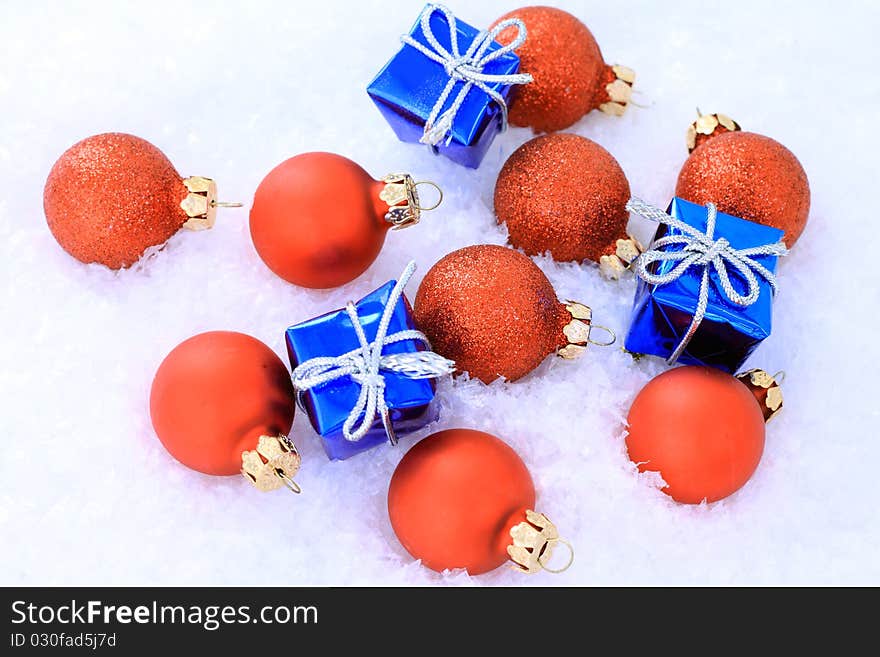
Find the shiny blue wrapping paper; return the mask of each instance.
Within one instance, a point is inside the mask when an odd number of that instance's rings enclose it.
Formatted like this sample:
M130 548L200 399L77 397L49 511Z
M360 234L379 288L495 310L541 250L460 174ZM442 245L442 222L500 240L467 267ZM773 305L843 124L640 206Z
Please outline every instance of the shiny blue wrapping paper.
M356 403L360 390L360 385L346 377L325 383L302 393L300 399L316 432L320 435L325 450L329 458L335 460L345 459L388 441L381 419L377 418L367 434L357 442L347 441L343 435L342 426ZM292 369L311 358L322 356L336 357L360 346L350 318L344 308L289 327L286 332L286 341ZM416 430L437 418L437 412L433 403L435 385L433 379L412 379L395 372L382 370L386 381L385 396L393 426L398 437ZM357 302L356 308L367 339L372 342L375 338L380 320L396 282L392 280ZM415 327L409 303L402 295L395 306L387 335ZM407 340L385 346L383 353L401 353L425 349L419 341Z
M368 86L367 92L401 141L418 143L422 136L426 121L449 80L444 67L405 43ZM452 141L445 139L431 149L469 168L477 168L501 127L500 110L494 101L479 88L473 86L455 117L451 131ZM488 74L513 74L519 72L520 60L516 54L509 53L487 64L483 71ZM434 12L430 20L431 29L439 42L448 49L450 45L450 28L441 12ZM458 42L461 52L465 52L480 31L457 19ZM420 25L421 13L410 32L413 39L429 47ZM489 87L497 91L509 102L512 85L490 82ZM464 82L458 81L444 104L443 111L451 106ZM499 49L501 45L496 42L490 47L489 52Z
M741 307L728 300L721 290L717 272L710 267L709 300L705 317L677 362L684 364L706 365L734 373L771 331L773 291L768 282L759 276L760 296L752 306ZM692 267L679 278L665 285L649 285L640 279L637 286L630 326L624 347L633 353L657 355L668 358L686 333L696 309L703 268ZM743 249L780 241L783 231L718 212L714 238L725 237L735 249ZM707 208L675 197L666 212L701 231L706 231ZM731 282L738 291L748 287L742 276L732 267L727 267ZM752 258L772 272L776 270L777 256L763 255ZM656 262L657 273L662 274L674 268L676 262ZM656 238L669 234L681 234L679 230L661 225ZM681 250L681 246L669 246L668 251Z

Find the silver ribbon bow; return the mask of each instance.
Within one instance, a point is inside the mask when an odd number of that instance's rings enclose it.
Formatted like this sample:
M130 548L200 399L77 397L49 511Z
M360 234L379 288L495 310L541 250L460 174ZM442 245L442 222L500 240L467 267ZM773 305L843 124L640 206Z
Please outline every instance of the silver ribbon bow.
M494 83L500 83L508 85L530 83L533 78L528 73L506 74L489 74L482 72L487 64L513 51L525 42L527 34L523 21L513 18L502 21L489 31L480 31L463 55L459 50L456 18L447 7L436 4L428 4L421 16L421 29L431 49L406 34L401 37L401 42L418 50L428 58L442 65L449 77L449 81L438 98L425 124L421 143L435 146L446 137L446 146L452 139L451 129L456 116L470 90L475 86L492 98L501 110L502 130L507 128L507 105L502 95L487 85ZM437 10L445 16L450 32L450 50L446 49L436 38L430 26L430 19ZM492 52L487 51L501 32L510 27L517 28L516 39ZM458 81L464 82L451 106L441 114L443 107Z
M681 276L691 267L702 267L702 276L697 305L690 326L676 348L667 360L667 364L674 364L686 347L702 322L708 306L709 278L711 267L717 272L722 292L732 303L744 307L753 305L760 296L760 286L756 273L767 281L775 294L778 288L774 274L752 257L764 255L783 256L789 252L783 241L742 249L734 249L725 237L714 239L717 210L713 203L707 204L707 225L705 233L636 198L632 198L626 205L627 210L679 230L683 234L667 235L653 242L650 249L639 256L635 263L635 273L649 285L662 285L672 282ZM746 283L746 291L743 295L732 286L728 272L728 264L741 274ZM648 269L653 263L666 261L678 262L673 269L664 274L654 274ZM675 245L683 246L681 250L665 251L661 249Z
M417 330L409 329L386 335L396 306L408 281L417 267L412 260L404 270L392 291L379 322L374 342L368 342L353 302L347 303L346 309L360 343L359 347L339 356L312 358L297 366L291 375L296 391L304 391L346 376L361 386L359 396L343 426L344 437L350 441L358 441L369 431L377 415L381 416L390 441L397 444L385 398L385 379L382 371L393 371L412 379L437 378L455 371L455 363L431 351L421 351L398 354L382 354L386 345L408 340L419 341L430 350L430 345L425 335ZM362 415L360 423L354 426Z

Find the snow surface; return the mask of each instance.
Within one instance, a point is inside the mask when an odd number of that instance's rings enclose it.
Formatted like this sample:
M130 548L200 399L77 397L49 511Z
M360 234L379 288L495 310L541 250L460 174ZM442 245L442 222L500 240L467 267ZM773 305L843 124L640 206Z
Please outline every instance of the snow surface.
M876 2L704 2L559 2L590 25L608 59L637 69L637 103L620 119L593 113L570 129L603 144L620 160L635 193L660 205L667 202L685 154L684 131L696 108L725 112L749 129L775 137L798 154L812 185L811 223L781 270L773 333L749 363L785 372L786 411L769 425L766 451L756 475L739 494L709 507L678 506L636 473L624 449L624 419L634 394L664 366L652 358L637 363L617 349L595 349L573 364L552 357L524 381L514 384L457 381L441 384L442 421L428 431L463 425L489 431L513 444L532 471L543 509L578 550L573 568L561 575L520 576L505 568L480 577L433 573L414 562L393 537L384 504L389 478L413 437L346 462L328 463L303 414L292 430L303 454L302 497L260 493L239 479L199 475L168 456L151 429L146 402L153 373L164 355L184 338L209 329L236 329L259 337L286 359L282 331L289 325L344 304L396 276L411 257L420 264L409 295L433 262L455 247L506 240L491 213L494 180L507 155L532 135L517 128L500 137L477 173L397 141L365 93L365 85L393 52L423 3L374 1L191 3L42 2L4 3L0 12L0 255L2 327L0 514L1 584L478 584L880 584L877 464L879 455L876 315L880 286L869 260L878 222L868 196L877 184L878 48L873 30L880 20ZM249 241L246 216L254 188L275 163L309 149L338 151L360 162L376 176L402 169L443 184L447 200L416 228L391 234L376 264L359 280L332 292L305 291L282 282L263 265ZM42 187L52 163L75 140L104 131L130 131L160 146L184 175L203 174L218 179L223 199L244 201L240 210L224 210L211 233L180 233L155 257L121 274L76 262L56 246L42 215ZM635 282L607 283L595 268L536 259L561 295L589 302L598 321L624 333ZM516 4L449 2L470 23L484 26Z

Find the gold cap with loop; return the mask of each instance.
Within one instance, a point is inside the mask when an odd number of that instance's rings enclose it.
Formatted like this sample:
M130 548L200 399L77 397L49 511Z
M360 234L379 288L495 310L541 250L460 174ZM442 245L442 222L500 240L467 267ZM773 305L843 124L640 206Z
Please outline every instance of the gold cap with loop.
M752 369L735 375L737 379L745 385L753 394L761 407L765 422L768 422L782 410L783 402L783 396L780 384L784 379L785 374L782 370L772 375L761 369Z
M435 183L430 181L420 181L416 183L410 174L402 173L398 174L388 174L381 180L386 183L378 197L390 207L385 216L385 220L392 224L392 230L399 230L417 224L420 219L422 211L430 211L435 209L442 203L443 197L442 189ZM421 206L417 187L421 185L429 185L436 189L439 195L437 202L433 206L427 207Z
M729 132L740 131L741 127L736 122L726 115L718 113L714 114L702 114L697 107L697 112L698 118L688 127L686 135L686 143L689 154L696 148L698 135L708 136L713 134L719 126Z
M617 239L615 246L615 253L601 256L599 262L600 273L608 279L618 280L621 276L632 264L645 249L634 237L629 237L625 239Z
M619 116L623 115L627 106L631 101L632 93L632 88L635 78L635 72L626 66L615 65L610 67L616 79L606 85L605 89L609 97L608 101L600 105L598 109L603 112L610 115Z
M526 510L526 520L513 526L509 532L513 540L513 544L507 546L507 551L510 558L516 565L510 566L512 569L529 574L533 574L543 570L552 573L560 573L566 570L572 565L574 558L574 551L572 545L560 537L557 528L545 515L531 510ZM547 564L552 557L553 549L558 542L564 545L569 549L569 558L566 564L560 568L550 568Z
M270 491L285 486L293 492L299 494L302 490L293 478L301 467L301 458L295 446L288 437L283 435L272 436L262 435L259 439L255 450L246 451L242 452L242 462L241 473L247 479L260 491Z
M217 207L242 207L242 203L224 202L217 201L217 187L214 179L198 176L193 176L184 179L182 182L189 192L180 205L189 218L182 227L192 230L203 230L212 228L215 224Z
M612 330L606 327L592 324L592 312L590 308L578 302L567 300L565 308L571 316L571 321L562 329L568 343L557 350L557 355L566 359L573 359L582 355L587 350L587 345L592 344L596 346L609 346L616 341L616 336ZM592 331L597 329L605 331L611 339L606 341L595 341L591 336Z

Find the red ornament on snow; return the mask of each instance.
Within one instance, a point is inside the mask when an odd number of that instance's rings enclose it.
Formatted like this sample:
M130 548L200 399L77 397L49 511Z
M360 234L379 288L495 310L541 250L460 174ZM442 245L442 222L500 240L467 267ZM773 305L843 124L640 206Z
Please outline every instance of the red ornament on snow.
M626 440L629 457L641 471L658 471L667 485L662 490L678 502L693 504L716 501L731 495L745 485L757 467L763 452L765 436L765 421L763 412L751 390L731 375L711 367L687 366L666 371L649 382L638 394L629 411L629 433Z
M528 470L514 450L501 440L487 433L468 429L452 429L429 435L413 447L400 462L391 480L388 495L388 510L393 529L404 548L427 567L437 571L464 567L473 576L495 569L510 559L518 565L513 568L530 573L546 569L555 543L562 542L554 525L542 514L534 512L536 493Z
M182 227L197 230L213 226L218 206L240 206L216 201L216 185L211 179L195 176L183 179L168 159L157 147L139 137L122 133L104 133L87 138L70 147L57 161L50 172L44 190L44 210L50 230L60 245L75 258L85 263L101 263L112 269L128 267L137 261L147 248L163 244Z
M528 126L539 132L552 132L568 128L593 109L620 116L630 101L635 74L632 70L622 66L610 66L605 63L598 45L589 29L577 18L560 9L542 6L529 6L507 13L496 21L495 25L506 19L517 18L523 21L527 29L527 40L516 52L521 61L521 70L529 72L534 78L532 82L517 89L510 108L509 119L513 125ZM515 29L508 29L500 34L496 41L506 45L516 37Z
M584 352L588 343L601 344L591 340L591 310L577 302L560 303L547 277L527 256L506 247L494 245L478 245L463 248L446 255L429 270L422 282L415 299L414 311L417 327L427 335L435 351L456 362L457 369L489 383L500 377L513 381L531 372L552 352L567 358L573 358Z
M174 348L162 362L153 381L150 398L150 414L155 431L165 447L178 461L197 471L213 475L230 475L241 473L260 490L270 490L286 485L297 493L300 489L292 480L300 465L300 456L287 437L293 422L295 407L295 395L288 371L276 354L258 339L237 332L216 331L195 335Z
M508 225L510 244L533 256L549 251L556 261L577 261L590 260L602 264L609 274L616 273L613 264L621 271L640 253L635 241L627 237L626 230L629 214L625 206L630 197L630 188L624 172L611 154L597 143L578 135L558 133L534 138L521 146L507 159L495 185L494 204L497 220Z
M738 124L723 115L701 115L688 131L688 148L693 151L680 170L675 195L701 205L713 202L719 211L783 230L785 243L791 248L804 230L808 219L810 204L810 189L806 173L794 154L777 141L759 134L741 131Z
M374 180L359 164L333 153L311 152L290 158L273 169L258 186L250 214L250 231L256 251L272 271L289 282L308 288L330 288L342 285L356 278L368 268L380 252L388 229L401 229L418 223L421 211L433 210L440 202L431 207L420 207L416 182L407 174L391 174L380 180Z

